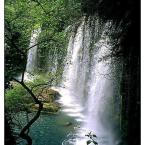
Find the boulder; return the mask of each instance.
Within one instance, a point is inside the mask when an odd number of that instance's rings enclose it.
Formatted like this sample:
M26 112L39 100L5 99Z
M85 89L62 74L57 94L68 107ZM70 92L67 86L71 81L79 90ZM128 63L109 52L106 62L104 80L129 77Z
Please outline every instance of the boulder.
M73 125L72 122L66 122L65 125L66 127L69 126Z
M48 88L42 88L42 89L37 92L39 92L38 95L39 93L38 98L41 102L42 100L43 106L42 112L47 113L54 113L58 112L58 111L60 108L60 104L56 102L55 102L60 96L60 94L56 91L52 89ZM27 105L27 107L30 112L37 111L38 111L39 105L40 104L31 103Z
M39 99L40 100L44 102L51 103L58 99L60 96L60 94L56 91L52 89L48 88L50 89L46 88L44 89L43 90L39 95L38 97Z
M42 111L45 111L47 113L52 112L53 113L57 112L60 108L60 105L57 103L43 103L43 107ZM38 111L39 105L40 104L31 104L29 108L30 108L30 111Z

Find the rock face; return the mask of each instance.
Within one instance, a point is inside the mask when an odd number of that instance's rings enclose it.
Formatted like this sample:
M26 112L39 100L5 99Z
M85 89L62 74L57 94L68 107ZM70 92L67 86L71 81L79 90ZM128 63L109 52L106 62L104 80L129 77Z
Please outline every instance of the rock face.
M47 88L43 89L43 91L41 93L40 92L38 97L39 99L40 100L44 102L51 103L58 99L60 96L60 94L56 91L52 89Z
M59 104L54 102L55 103L43 103L43 107L42 111L48 113L53 113L57 112L60 108L60 105ZM31 112L34 111L38 111L39 105L37 104L31 104L30 106L30 110Z
M60 96L60 94L56 91L52 89L49 88L45 88L39 93L38 98L38 99L42 101L43 103L43 110L41 110L47 113L53 113L57 112L60 108L60 104L56 102L55 102ZM29 105L29 109L31 112L34 111L38 111L38 109L39 105L37 104L32 103L30 104Z
M74 125L71 123L73 122L66 122L65 126L67 127L68 126Z

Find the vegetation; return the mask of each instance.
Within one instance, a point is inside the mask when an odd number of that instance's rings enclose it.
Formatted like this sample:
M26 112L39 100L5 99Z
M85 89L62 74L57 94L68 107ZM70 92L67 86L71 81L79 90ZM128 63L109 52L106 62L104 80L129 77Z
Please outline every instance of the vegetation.
M25 112L37 111L38 107L36 106L35 108L35 104L34 104L30 94L24 88L24 87L17 83L13 81L11 84L13 88L10 89L6 91L5 98L5 102L6 102L5 106L9 112L9 113L12 112L12 113L14 112L27 111ZM38 76L40 77L36 77L33 81L27 82L26 83L26 84L32 91L35 95L36 96L40 99L45 103L43 109L49 112L57 112L59 108L59 106L56 102L55 104L54 102L60 95L55 91L51 89L49 89L50 85L46 81L46 77L42 76ZM15 105L16 104L18 105Z
M85 136L89 137L89 141L88 139L87 144L88 145L92 143L95 145L98 145L97 141L95 141L97 137L94 133L93 135L92 132L90 132L86 135Z
M43 61L53 62L53 58L48 58L50 59L45 61L45 55L49 53L54 54L58 54L58 62L63 62L62 60L60 61L66 52L65 45L67 40L64 31L68 25L72 24L73 21L80 17L79 7L79 3L75 3L74 1L70 1L69 4L66 0L48 1L44 0L40 2L36 0L22 0L24 1L18 0L14 1L6 0L5 5L5 39L6 59L6 80L10 78L11 75L15 75L21 72L22 69L25 69L26 63L27 52L29 49L29 44L30 38L32 31L37 29L40 27L42 30L39 40L38 44L40 53L38 57L40 60L38 66L40 67L40 71L45 70L42 64L44 64Z
M24 87L14 81L9 82L11 83L11 89L8 89L5 94L5 99L6 105L5 103L7 110L8 108L9 112L14 112L21 111L25 109L26 109L26 105L32 103L33 101L30 95L26 90L25 88L24 90ZM40 84L46 84L46 82L43 77L43 80L42 77L43 76L36 78L32 81L34 82L27 82L26 85L27 85L31 88ZM18 105L15 105L16 104Z
M121 87L120 91L122 99L121 106L122 104L121 121L121 128L123 136L123 140L127 141L129 145L134 145L139 144L140 138L140 128L135 124L140 124L140 95L139 90L140 76L139 72L140 67L139 24L139 3L134 0L85 0L87 1L79 0L14 0L16 1L9 0L5 0L5 90L6 88L5 99L6 117L7 132L10 139L15 144L14 138L13 138L9 119L12 112L16 112L24 110L28 112L26 104L34 103L37 107L35 116L29 121L27 125L22 128L20 135L22 138L27 140L28 144L32 144L32 138L26 133L34 122L38 119L43 108L50 106L39 100L37 96L43 88L48 87L52 84L58 84L61 80L64 65L66 50L66 46L68 41L67 28L72 25L84 15L98 15L103 21L112 20L117 30L120 26L124 30L117 34L112 36L113 40L115 37L117 43L114 47L113 55L117 58L121 56L124 60ZM41 33L39 37L37 45L38 47L38 60L36 73L46 75L44 78L40 77L33 80L33 82L25 82L24 77L24 73L26 69L27 57L28 50L35 46L29 46L31 33L41 27ZM88 144L92 143L97 144L94 140L92 134L87 135L91 139L86 143ZM57 62L57 69L53 72L51 67L55 65ZM55 109L50 105L51 110L59 110L57 105ZM21 73L21 80L16 79ZM116 49L121 48L118 53ZM118 121L118 115L116 119Z
M38 0L15 0L17 1L6 0L5 3L5 53L5 64L6 68L5 72L5 80L6 96L5 101L6 99L6 107L7 111L11 112L16 111L20 111L26 109L26 103L30 103L33 100L38 106L36 114L20 132L20 137L27 140L28 144L32 144L32 140L26 132L29 128L38 118L43 107L43 103L35 96L39 92L35 93L30 89L34 84L38 85L35 80L31 83L24 83L24 74L26 67L27 54L29 49L30 49L29 44L30 39L32 31L41 28L42 30L38 43L39 58L38 71L43 73L45 70L43 61L48 61L52 63L55 58L49 58L49 60L45 60L45 52L53 55L58 54L57 58L59 63L59 68L56 73L55 77L59 76L62 72L62 62L64 55L66 52L65 45L67 40L64 31L67 26L71 24L73 20L78 18L80 13L79 12L79 3L74 4L74 1L70 1L68 4L66 0L55 0L57 1L49 0L51 1L42 0L41 2ZM20 81L14 77L21 75L22 73L22 77ZM46 67L47 67L51 64L49 63ZM41 84L40 80L38 84ZM76 13L78 14L76 18ZM75 13L73 12L75 9ZM57 81L61 79L57 79Z

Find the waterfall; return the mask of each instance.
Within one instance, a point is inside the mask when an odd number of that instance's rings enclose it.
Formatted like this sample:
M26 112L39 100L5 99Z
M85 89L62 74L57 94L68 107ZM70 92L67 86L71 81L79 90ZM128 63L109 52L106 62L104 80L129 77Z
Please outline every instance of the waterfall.
M40 27L39 29L33 31L31 35L30 44L29 46L30 48L28 51L27 59L26 72L30 73L30 74L34 72L36 70L37 66L37 47L36 43L37 45L39 35L41 31Z
M115 126L111 123L113 119L110 117L120 114L120 100L119 87L121 72L121 59L116 64L115 58L111 58L111 53L113 48L113 44L111 39L110 34L113 28L113 25L111 21L106 22L102 22L99 18L95 17L91 17L87 18L84 17L81 23L76 32L72 34L69 41L66 59L66 62L63 75L62 86L64 86L58 89L62 96L59 103L62 103L63 107L62 111L66 112L69 116L73 116L80 124L80 128L76 132L76 138L71 137L63 142L63 145L85 145L88 139L84 136L91 131L98 136L97 140L100 145L116 145L115 141L116 133L114 130L119 130L119 126ZM119 112L116 111L113 106L114 97L118 98L117 104ZM119 114L112 114L117 112Z
M31 49L28 50L27 59L26 70L24 75L24 79L25 81L29 81L33 80L34 76L35 75L31 75L37 70L37 45L36 45L38 41L39 34L41 33L41 29L39 27L38 29L33 31L31 35L29 48ZM21 77L20 75L19 80Z
M24 76L24 80L26 81L30 81L33 80L34 76L33 74L34 72L37 68L37 45L36 45L38 41L39 34L41 33L41 29L39 27L37 30L33 30L31 35L29 47L30 49L28 50L27 57L27 61L26 68ZM20 75L15 77L19 80L23 79L22 78L22 74L21 73Z

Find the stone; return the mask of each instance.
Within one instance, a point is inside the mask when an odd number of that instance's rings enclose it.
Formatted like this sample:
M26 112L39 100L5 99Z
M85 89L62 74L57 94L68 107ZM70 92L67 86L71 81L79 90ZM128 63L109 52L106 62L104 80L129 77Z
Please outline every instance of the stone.
M39 100L43 101L44 102L49 102L49 103L53 102L59 98L60 96L60 94L56 91L55 90L46 88L46 90L45 88L39 96L38 95Z
M56 112L60 109L60 105L57 103L43 103L43 107L42 111L49 112ZM30 106L30 110L33 111L38 111L39 105L40 104L31 104Z
M65 126L71 126L73 124L70 122L66 122Z

